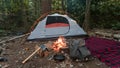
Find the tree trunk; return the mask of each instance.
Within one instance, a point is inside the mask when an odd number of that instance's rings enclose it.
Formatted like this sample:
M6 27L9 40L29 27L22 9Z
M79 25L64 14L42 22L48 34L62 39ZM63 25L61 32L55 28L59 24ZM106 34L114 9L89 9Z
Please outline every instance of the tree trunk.
M85 31L87 31L91 28L89 26L90 22L89 24L90 20L90 9L91 1L93 0L86 0L86 5L85 14L85 18L83 23L83 27Z
M42 8L41 13L43 13L41 14L46 13L51 11L51 6L52 0L41 0L41 10Z
M39 0L33 0L34 6L34 14L36 18L35 19L39 17L40 16L41 8L41 1Z
M66 9L66 4L65 6L66 0L61 0L62 2L62 10L65 11Z

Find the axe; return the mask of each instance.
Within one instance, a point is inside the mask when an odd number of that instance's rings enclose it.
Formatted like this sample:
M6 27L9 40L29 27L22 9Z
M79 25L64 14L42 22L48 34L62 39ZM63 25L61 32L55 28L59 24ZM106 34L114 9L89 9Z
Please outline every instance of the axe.
M39 47L30 55L23 61L22 62L23 64L35 54L41 49L42 49L42 51L48 50L44 44L43 44Z

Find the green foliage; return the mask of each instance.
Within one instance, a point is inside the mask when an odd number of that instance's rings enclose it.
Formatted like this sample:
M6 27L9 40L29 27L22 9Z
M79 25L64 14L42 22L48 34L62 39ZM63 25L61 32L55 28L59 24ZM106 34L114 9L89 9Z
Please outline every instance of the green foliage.
M63 11L67 10L68 14L69 12L72 17L73 18L79 22L79 24L82 24L84 18L85 4L85 0L52 0L52 9L55 10L65 10Z
M34 12L32 2L31 0L1 0L0 3L0 9L3 9L1 10L0 11L0 15L1 13L0 17L0 21L2 25L0 25L0 27L1 29L10 30L13 32L16 31L20 31L24 32L28 31L28 30L33 22L34 20L35 22L36 17L35 19L35 14L33 14L33 10Z
M81 26L84 19L85 7L85 0L67 0L67 12L68 12L73 15L73 18L78 21Z
M120 30L120 22L116 22L118 23L114 23L112 26L112 29L116 30Z
M0 0L0 30L9 30L13 32L19 31L23 32L27 32L33 23L40 15L41 7L40 2L42 0ZM90 22L91 28L105 28L120 29L120 1L118 0L92 0L91 9L90 7L91 16L91 20ZM81 25L82 25L84 20L86 0L52 0L52 10L65 10L69 13L71 14L72 18L73 18Z
M62 10L62 0L52 0L52 9L55 10Z
M101 28L112 28L113 26L113 24L115 24L119 22L120 22L120 18L119 20L120 16L120 1L118 0L99 0L95 1L97 0L92 0L91 11L91 26L92 28L96 27ZM116 28L120 28L120 27L116 27Z

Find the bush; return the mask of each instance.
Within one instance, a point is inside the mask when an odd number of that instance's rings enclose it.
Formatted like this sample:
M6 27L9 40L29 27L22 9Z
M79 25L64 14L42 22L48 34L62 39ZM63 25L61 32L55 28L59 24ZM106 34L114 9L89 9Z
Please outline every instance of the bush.
M116 22L118 23L112 25L112 29L116 30L120 30L120 22Z

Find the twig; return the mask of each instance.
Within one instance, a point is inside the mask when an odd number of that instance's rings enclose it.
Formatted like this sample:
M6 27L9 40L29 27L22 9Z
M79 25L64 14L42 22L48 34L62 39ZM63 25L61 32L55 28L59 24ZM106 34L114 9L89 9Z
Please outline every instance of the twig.
M27 34L22 35L11 38L10 39L1 41L0 44L5 43L5 42L13 40L19 38L23 37L30 34L31 33L27 33Z

